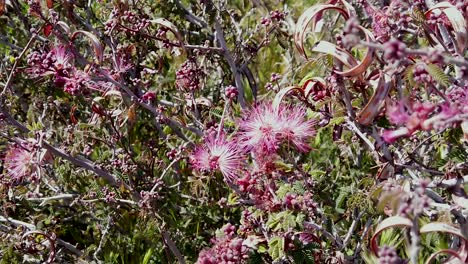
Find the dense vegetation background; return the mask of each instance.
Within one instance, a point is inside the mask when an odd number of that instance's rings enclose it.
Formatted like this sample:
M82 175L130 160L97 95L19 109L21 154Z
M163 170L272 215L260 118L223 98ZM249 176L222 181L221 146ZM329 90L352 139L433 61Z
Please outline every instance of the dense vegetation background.
M468 176L468 87L466 54L468 2L460 0L324 1L228 0L104 0L96 1L72 0L0 0L0 161L0 263L424 263L467 263L468 199L465 189Z

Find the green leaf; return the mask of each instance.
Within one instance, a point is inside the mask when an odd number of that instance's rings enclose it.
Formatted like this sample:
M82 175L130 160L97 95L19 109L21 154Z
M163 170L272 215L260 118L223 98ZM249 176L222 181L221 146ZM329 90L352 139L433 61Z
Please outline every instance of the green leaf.
M412 87L416 86L416 82L414 80L414 65L410 65L406 70L404 74L404 80Z
M446 87L447 87L450 85L450 81L449 76L446 75L443 70L436 65L434 64L427 64L426 67L426 69L430 75L435 80L440 84Z
M153 253L153 251L151 247L145 254L144 258L143 259L142 264L148 264L150 260Z
M302 228L304 222L306 218L307 217L303 214L298 214L296 217L295 222L296 220L297 226L300 226Z
M291 188L292 187L288 184L284 184L283 186L282 184L276 192L276 196L277 194L278 199L283 199L286 195L288 193L292 191Z
M260 253L264 253L268 251L266 247L263 245L259 245L258 248L257 252Z
M269 216L269 218L267 222L267 226L270 230L277 231L284 230L282 231L287 231L296 227L297 223L296 222L296 217L289 211L285 211L275 214Z
M421 24L425 23L426 19L425 15L424 14L421 10L417 8L413 8L413 10L411 16L417 23L417 24L421 25Z
M343 206L345 200L349 193L351 193L351 189L348 187L344 187L340 189L340 192L338 198L337 197L336 202L335 209L345 209L341 206Z
M268 245L269 247L268 252L273 261L276 261L283 257L285 254L284 250L285 246L285 243L284 238L280 237L274 237L269 241Z
M344 122L345 121L345 117L343 116L338 116L340 117L335 117L331 119L328 125L338 125Z

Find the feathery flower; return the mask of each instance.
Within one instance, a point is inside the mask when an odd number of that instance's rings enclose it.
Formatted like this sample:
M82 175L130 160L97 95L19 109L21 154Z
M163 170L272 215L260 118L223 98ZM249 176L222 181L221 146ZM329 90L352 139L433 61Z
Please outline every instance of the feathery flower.
M7 152L5 158L5 166L8 176L14 180L19 181L26 177L31 175L32 171L32 167L34 162L34 153L22 147L16 146L11 146Z
M309 150L308 141L315 133L314 126L315 122L305 120L305 108L290 105L286 106L281 105L276 108L270 103L265 103L255 107L240 125L239 143L247 150L252 150L264 154L270 154L276 152L279 148L281 143L292 143L301 151L305 151Z
M240 144L247 150L256 150L262 153L272 153L278 150L280 142L278 136L279 132L284 125L282 122L284 121L280 112L283 109L274 109L271 104L261 104L254 108L244 121L241 122L240 127L241 132L239 136Z
M220 171L227 181L233 182L234 179L237 178L237 174L243 161L243 156L237 147L236 142L227 140L224 135L219 135L216 139L215 135L210 135L205 139L205 143L196 147L190 158L190 162L194 168L200 171L209 171L207 172Z
M315 135L314 126L316 122L312 120L305 120L306 110L301 107L296 107L290 106L283 113L283 119L282 126L279 132L280 139L286 140L289 144L290 143L294 144L299 151L305 152L310 150L309 139Z
M53 48L50 52L50 54L54 54L52 55L53 65L54 67L57 71L65 69L69 69L73 66L71 66L71 61L73 58L73 56L69 49L65 46L61 45L62 46L57 46Z

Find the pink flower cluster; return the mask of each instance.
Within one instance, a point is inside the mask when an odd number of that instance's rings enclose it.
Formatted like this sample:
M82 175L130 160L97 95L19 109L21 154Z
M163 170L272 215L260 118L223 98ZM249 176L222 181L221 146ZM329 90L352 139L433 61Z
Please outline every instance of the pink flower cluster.
M421 130L428 131L434 129L442 129L454 124L459 124L468 121L468 87L455 87L448 94L449 100L437 105L430 102L410 102L408 98L387 107L387 115L391 123L397 125L405 125L397 129L384 131L383 136L384 140L389 143L395 142L398 138L413 135L416 131Z
M55 85L58 87L63 87L64 91L70 94L75 95L81 93L87 83L91 82L89 75L85 72L77 69L72 65L74 56L69 48L65 46L60 45L54 47L47 53L42 53L35 51L28 55L28 62L29 66L26 71L34 78L53 76Z
M197 66L196 61L192 58L183 63L180 67L176 72L176 86L180 89L187 91L197 91L200 87L201 83L202 69Z
M230 224L226 224L222 230L222 234L220 234L211 242L215 245L211 248L205 249L200 252L199 257L196 263L199 264L231 264L244 263L248 259L251 248L246 244L244 239L235 236L235 227Z
M229 182L234 182L242 171L242 166L247 162L247 154L252 153L256 160L258 166L263 167L270 158L274 156L281 146L286 145L293 146L297 149L304 152L310 150L308 142L311 137L315 134L314 126L316 122L305 119L305 109L297 106L281 106L275 107L270 103L265 103L259 105L246 113L239 125L240 131L233 135L232 139L227 139L223 133L216 133L220 135L210 133L205 140L205 143L196 147L190 159L192 166L199 171L207 171L209 172L220 171Z

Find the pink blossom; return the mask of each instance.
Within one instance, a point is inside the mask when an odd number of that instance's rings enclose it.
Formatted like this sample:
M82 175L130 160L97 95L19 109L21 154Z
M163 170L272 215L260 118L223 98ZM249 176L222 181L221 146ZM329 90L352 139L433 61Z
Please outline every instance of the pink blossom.
M252 150L260 154L274 154L279 148L281 143L291 143L297 147L300 151L305 151L309 150L308 141L315 133L314 127L314 121L305 121L305 109L294 106L280 106L276 108L270 103L265 103L259 105L251 111L240 125L239 143L247 150Z
M423 122L422 127L425 130L429 130L433 128L438 129L445 127L448 125L446 121L454 117L458 114L459 114L459 110L453 105L446 103L441 106L441 112L437 114L428 119Z
M435 105L429 102L419 103L421 102L415 102L412 106L412 113L410 117L407 121L405 126L409 129L410 133L412 133L417 130L421 129L422 126L424 121L428 118L430 113L434 110L435 106Z
M149 91L142 95L141 99L147 102L151 102L155 100L156 98L156 93L153 91Z
M220 230L216 233L216 237L210 240L213 244L212 248L207 248L201 251L197 260L196 264L207 264L230 263L236 264L239 263L246 263L252 250L258 242L254 239L244 239L240 237L236 236L235 232L236 228L232 224L227 224Z
M415 132L422 129L427 130L431 129L431 126L426 122L429 118L429 116L434 109L435 109L435 105L429 102L415 102L411 103L407 102L407 99L404 99L399 102L395 104L388 107L387 111L387 115L391 123L398 125L404 125L404 127L399 128L395 130L388 130L384 132L382 136L387 143L391 143L395 142L399 138L405 136L410 136Z
M373 6L367 1L363 1L364 8L366 12L372 19L372 27L374 35L381 40L385 42L389 40L390 27L389 24L389 18L386 13L382 11Z
M56 71L64 69L68 69L72 67L71 66L70 61L71 61L73 57L71 53L67 48L66 46L60 45L62 46L57 46L53 48L49 53L53 54L54 61L53 65Z
M455 87L452 89L450 91L447 95L447 96L453 103L452 107L457 107L460 111L464 113L468 113L468 86L463 86L465 87Z
M248 150L256 150L265 153L273 153L277 151L280 142L278 136L280 129L285 126L284 121L280 112L281 109L277 110L273 108L271 104L261 104L254 108L248 115L245 120L240 123L241 132L239 136L240 144Z
M220 171L227 180L231 182L237 177L241 166L244 160L242 153L238 148L236 142L227 140L223 134L216 138L214 135L210 135L205 139L205 143L196 147L190 159L192 166L199 171L206 171L211 172L216 171Z
M126 57L129 57L130 56L126 54L122 54L125 52L121 51L116 57L114 65L115 65L115 68L111 70L116 73L117 76L115 77L120 78L119 74L121 74L125 73L129 70L135 66L131 63L131 61Z
M310 147L308 143L308 140L315 135L314 124L315 126L315 121L309 120L304 119L306 112L305 108L299 107L290 107L284 113L283 119L282 126L279 132L280 138L285 140L295 145L298 150L305 152L310 150Z
M64 91L72 95L76 95L82 92L83 92L84 88L88 87L91 88L91 85L87 86L87 84L91 84L91 81L89 76L86 72L79 70L78 70L74 72L74 74L69 78L64 78L64 88L63 86Z
M391 123L398 125L400 125L404 124L408 120L410 116L406 110L405 109L405 104L402 102L398 102L398 103L391 105L390 104L387 108L387 115L389 118Z
M32 171L32 167L34 163L34 153L30 151L25 148L18 146L11 146L7 152L5 158L5 166L7 173L7 175L17 182L24 178L31 175Z

